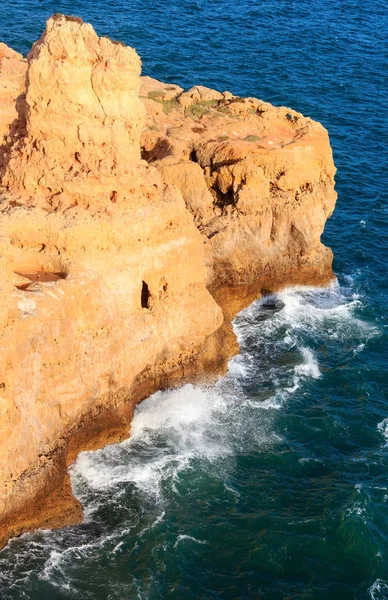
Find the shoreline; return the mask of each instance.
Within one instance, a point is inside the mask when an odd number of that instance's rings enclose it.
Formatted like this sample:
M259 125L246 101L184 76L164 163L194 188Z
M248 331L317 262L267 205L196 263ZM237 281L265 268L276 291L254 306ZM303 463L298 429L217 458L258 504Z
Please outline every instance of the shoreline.
M332 280L332 252L320 242L326 221L334 210L337 195L334 188L335 169L328 133L321 124L287 107L276 107L255 98L242 98L198 85L188 90L141 75L141 60L134 49L99 36L90 24L58 14L48 20L42 37L33 45L27 59L0 43L0 102L4 108L0 120L0 286L4 292L0 317L2 344L0 351L0 547L11 537L38 527L58 527L82 520L82 507L72 495L67 469L80 451L94 449L127 438L135 405L155 391L212 379L225 372L229 361L239 350L230 321L257 297L273 293L288 285L321 285Z
M232 320L239 312L264 295L271 286L271 294L294 285L310 286L319 288L328 286L336 279L333 272L325 276L321 273L300 274L294 273L283 286L279 281L260 281L253 284L220 287L213 292L215 300L220 303L224 314L224 324L207 339L203 347L198 350L198 354L166 374L161 366L159 376L151 371L139 374L129 390L122 389L111 402L114 406L101 403L101 408L96 414L86 415L78 427L71 431L58 449L50 457L50 461L46 469L31 476L36 478L30 484L39 490L24 503L8 514L0 523L0 550L5 547L10 539L38 529L55 529L83 523L83 508L79 500L73 496L68 468L73 464L80 452L97 450L111 444L118 443L130 437L130 426L136 406L153 394L158 391L180 387L186 383L201 384L212 382L226 374L230 359L240 352L232 327Z

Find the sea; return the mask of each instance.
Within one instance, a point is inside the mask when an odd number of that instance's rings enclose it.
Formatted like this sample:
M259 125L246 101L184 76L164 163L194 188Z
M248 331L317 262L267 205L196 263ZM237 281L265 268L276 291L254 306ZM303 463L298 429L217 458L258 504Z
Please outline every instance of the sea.
M386 0L2 0L0 5L0 39L24 54L41 34L47 17L56 12L76 15L93 24L98 33L134 46L143 59L143 73L186 88L199 84L291 107L323 123L329 132L336 165L337 208L326 226L322 241L333 249L336 281L326 288L290 287L268 300L257 301L237 316L233 324L241 346L241 353L230 361L228 375L209 386L187 385L175 390L156 393L137 407L129 439L95 452L81 453L71 469L72 488L85 507L85 523L55 531L42 530L13 539L0 553L0 599L5 600L388 600L388 301L387 291L388 239L387 145L388 139L388 9Z

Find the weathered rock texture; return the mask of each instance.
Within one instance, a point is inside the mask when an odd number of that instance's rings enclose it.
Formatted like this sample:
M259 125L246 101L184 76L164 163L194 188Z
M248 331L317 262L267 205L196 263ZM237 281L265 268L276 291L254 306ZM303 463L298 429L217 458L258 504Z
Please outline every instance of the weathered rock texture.
M140 133L142 128L144 108L138 97L140 66L140 59L134 50L105 38L99 38L91 26L74 20L63 23L63 17L49 19L46 32L33 47L28 58L28 84L26 96L26 114L21 114L21 120L26 120L27 133L10 150L2 185L15 197L21 197L23 202L47 209L64 209L78 205L94 211L105 207L112 193L121 193L116 188L112 190L110 184L120 182L127 193L137 182L135 173L140 157ZM131 187L130 180L135 182Z
M326 221L335 206L334 176L335 172L327 131L319 124L288 108L277 108L254 98L238 98L227 92L222 94L199 85L184 93L179 89L144 76L140 93L147 109L147 126L142 135L143 156L161 172L165 180L181 189L186 204L205 239L209 286L213 291L220 286L249 285L259 281L262 286L272 289L280 284L295 282L327 281L331 274L332 252L319 241Z
M140 94L140 61L134 50L96 35L92 27L77 19L57 15L49 20L43 37L33 46L27 60L0 44L0 287L2 298L0 323L0 546L11 536L39 526L56 526L80 521L83 510L71 494L67 466L81 449L94 448L126 436L135 404L157 389L225 370L228 359L238 349L228 319L263 290L294 282L324 282L331 278L331 252L319 243L324 224L334 207L333 164L327 133L320 125L292 111L196 86L186 93L181 88L142 77Z
M0 43L0 169L2 168L4 151L11 145L14 140L14 136L19 128L19 111L24 110L25 104L26 77L27 67L27 63L20 54L15 52L2 43Z

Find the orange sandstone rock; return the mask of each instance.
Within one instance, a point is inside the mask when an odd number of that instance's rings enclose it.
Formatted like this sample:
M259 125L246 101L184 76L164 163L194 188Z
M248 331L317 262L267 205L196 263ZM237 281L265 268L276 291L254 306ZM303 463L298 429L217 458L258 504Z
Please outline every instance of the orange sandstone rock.
M29 54L25 112L27 116L25 134L8 144L2 180L5 195L0 211L0 285L3 300L0 315L0 541L38 525L52 526L81 519L80 507L71 494L65 466L79 448L93 446L95 437L102 443L127 435L134 403L158 388L195 371L205 370L207 363L224 365L228 354L217 348L216 334L223 324L222 312L207 290L203 241L177 187L167 186L156 169L140 161L140 132L145 111L137 96L140 62L134 50L98 37L90 25L60 17L48 20L47 31ZM81 432L91 429L90 439Z
M143 157L159 169L165 180L180 188L186 203L206 241L209 286L214 290L222 286L259 284L262 288L273 289L286 282L324 282L331 278L332 252L319 242L326 220L334 210L336 195L334 188L335 169L327 131L319 124L285 107L277 108L253 98L237 98L227 92L223 94L198 86L182 94L178 89L175 98L154 94L149 77L139 90L147 110L146 127L142 134ZM163 84L154 80L154 88L160 93Z
M24 109L25 101L27 63L19 53L15 52L4 44L0 42L0 168L1 170L5 148L11 144L18 132L19 114ZM25 114L22 118L24 123Z
M334 168L327 132L322 126L287 108L277 108L253 98L244 99L198 86L187 91L140 75L140 60L134 50L97 35L91 26L78 19L57 15L47 21L47 28L26 59L0 44L0 287L2 295L0 326L0 547L9 537L40 526L51 527L80 521L83 509L72 495L66 468L81 449L94 448L127 436L134 405L157 389L225 370L229 356L238 350L228 319L263 291L291 283L321 283L331 279L331 252L320 243L320 235L335 205Z
M133 49L97 36L91 25L59 16L49 20L46 31L40 40L35 43L28 57L28 84L26 92L27 114L27 135L10 149L3 184L14 197L20 197L23 202L40 206L48 210L63 209L77 205L97 210L106 205L112 191L120 192L109 185L126 179L136 179L134 171L140 159L140 134L143 122L144 108L138 97L140 66L140 59ZM128 182L123 181L123 189L127 190Z

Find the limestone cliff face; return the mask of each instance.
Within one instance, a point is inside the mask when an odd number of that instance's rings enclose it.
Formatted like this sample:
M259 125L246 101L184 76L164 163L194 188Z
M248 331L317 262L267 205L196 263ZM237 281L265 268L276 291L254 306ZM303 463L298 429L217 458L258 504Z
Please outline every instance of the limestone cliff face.
M129 179L136 181L133 170L140 160L140 133L142 126L144 109L138 97L140 66L140 59L133 49L105 38L99 38L91 26L74 19L68 19L58 16L49 20L46 32L33 47L28 57L28 86L26 92L26 121L27 135L10 149L2 185L15 197L21 196L24 202L41 206L49 210L66 208L77 205L95 210L105 206L112 193L120 194L116 188L111 189L110 184L124 179L123 186L127 194Z
M335 203L334 178L335 170L327 131L319 124L288 108L277 108L253 98L238 98L227 92L223 94L198 85L183 94L181 89L144 77L140 93L147 110L147 126L142 135L143 156L160 171L165 179L179 188L206 242L209 287L213 290L226 285L251 284L260 280L262 286L270 289L286 281L327 280L331 273L332 254L320 241L326 220L332 213Z
M0 42L0 145L0 169L2 168L4 151L13 142L19 128L19 111L24 109L25 99L27 63L21 55L9 48L4 44Z
M189 91L140 76L140 60L134 50L96 35L92 27L78 19L57 15L48 21L46 30L26 59L0 44L0 288L2 296L0 326L0 546L10 536L41 526L57 526L81 520L82 509L72 495L66 468L80 449L97 447L127 435L134 405L158 388L225 370L228 358L237 350L229 319L235 311L266 289L293 282L323 282L331 278L331 252L319 243L323 227L334 206L333 165L327 133L322 126L286 108L277 109L254 99L242 99L198 86Z
M129 416L135 401L186 373L198 356L209 362L220 360L215 352L211 355L211 337L223 325L222 313L206 288L203 240L177 188L166 185L156 169L140 162L140 132L145 111L137 96L140 62L133 50L97 37L90 25L59 17L48 21L47 31L29 54L26 96L22 110L26 117L24 135L10 138L5 154L2 182L4 193L0 217L0 286L3 300L0 315L0 540L42 523L48 525L80 519L80 508L72 496L66 476L66 460L77 435L81 436L80 448L89 444L81 428L93 427L93 419L102 426L101 443L109 439L109 419L113 419L112 431L128 432Z

